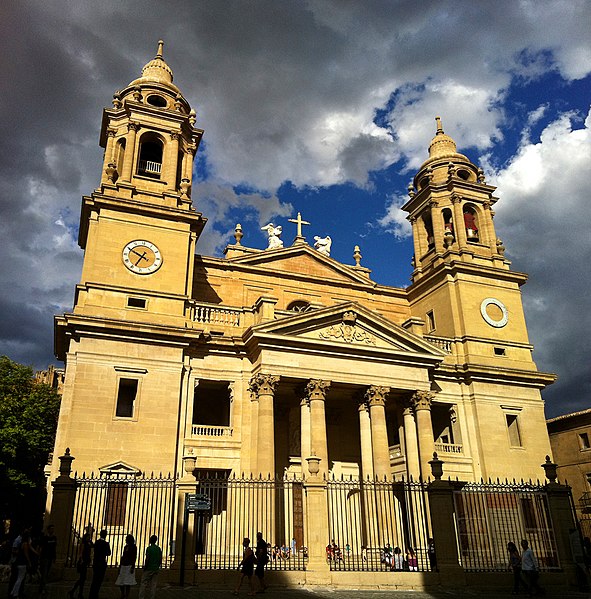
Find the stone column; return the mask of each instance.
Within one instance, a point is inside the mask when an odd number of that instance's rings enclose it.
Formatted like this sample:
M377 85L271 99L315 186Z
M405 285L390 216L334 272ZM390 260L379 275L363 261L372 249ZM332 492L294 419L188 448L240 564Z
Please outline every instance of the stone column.
M133 160L137 150L136 143L137 132L139 129L139 124L132 122L128 123L128 133L126 137L126 144L121 179L126 182L131 182L133 164Z
M463 215L461 198L456 193L450 198L453 206L454 228L454 232L459 249L465 249L467 244L467 238Z
M389 476L391 472L388 439L386 423L385 408L386 397L390 390L390 387L385 387L372 385L367 390L365 396L369 407L371 428L371 437L373 460L373 468L375 477L381 479Z
M320 460L320 476L324 476L328 474L328 453L325 408L325 404L326 394L330 386L330 381L314 380L310 380L306 386L306 394L310 407L310 417L311 455L317 456Z
M114 159L115 142L114 141L116 132L115 129L109 128L107 130L107 140L104 157L104 166L102 178L102 183L108 182L113 183L117 172L117 166Z
M173 193L176 192L177 186L177 171L179 147L179 133L172 131L170 135L171 140L166 153L167 157L167 167L165 176L166 178L167 190Z
M266 476L275 474L274 424L274 395L279 382L279 376L260 373L251 378L249 390L256 395L258 399L258 423L256 453L256 472Z
M490 248L493 254L497 254L496 236L494 228L493 217L493 212L490 201L486 201L482 203L483 207L483 220L482 227L486 232L486 240L481 239L480 242L489 245Z
M416 425L414 411L414 404L411 398L408 398L403 405L403 422L404 432L405 458L407 471L407 475L416 480L420 475L420 469L418 443Z
M56 563L56 567L60 570L65 566L70 538L71 537L75 502L76 496L76 481L71 476L71 463L75 458L70 455L70 449L66 447L65 454L59 457L60 463L59 470L60 474L52 483L53 491L50 512L46 517L48 525L50 523L54 525L56 535L60 541L57 546Z
M414 407L418 434L419 450L419 457L421 473L425 481L430 474L430 470L429 461L431 460L434 450L434 442L431 415L431 405L434 395L433 393L424 391L418 391L413 396Z
M310 406L307 398L305 397L300 400L300 440L301 450L300 450L302 474L304 475L308 474L306 459L311 453L311 442L310 419Z
M361 470L360 475L363 480L374 479L372 440L371 423L370 421L369 408L364 398L359 404L360 443L361 455Z

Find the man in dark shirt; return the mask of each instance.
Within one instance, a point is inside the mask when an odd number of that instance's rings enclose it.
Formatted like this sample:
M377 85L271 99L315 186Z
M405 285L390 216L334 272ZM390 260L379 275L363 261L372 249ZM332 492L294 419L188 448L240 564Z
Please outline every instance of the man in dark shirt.
M50 569L56 558L57 538L54 532L54 526L50 524L47 526L46 533L41 536L40 543L40 580L39 591L41 594L45 592L45 587Z
M100 532L100 537L96 542L94 547L93 576L89 594L89 599L98 599L100 588L104 579L107 567L107 559L111 554L110 544L106 541L107 533L105 529Z
M267 542L264 540L261 532L257 532L257 539L255 555L256 559L256 564L255 575L259 580L260 588L257 592L261 593L266 590L267 586L264 580L264 570L269 558L267 550Z

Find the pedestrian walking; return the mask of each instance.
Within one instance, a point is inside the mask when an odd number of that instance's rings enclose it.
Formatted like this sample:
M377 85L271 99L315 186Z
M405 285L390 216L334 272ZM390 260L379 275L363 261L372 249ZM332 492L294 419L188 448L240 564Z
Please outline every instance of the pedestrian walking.
M267 542L264 540L261 532L257 532L257 540L255 557L256 559L256 567L255 574L259 581L260 589L256 592L261 593L265 592L267 586L264 580L264 570L269 560L269 556L267 550Z
M526 586L522 579L521 560L521 556L516 545L512 542L508 542L507 546L507 550L509 554L509 568L513 573L513 587L512 594L518 594L521 586L527 591Z
M149 589L149 595L150 599L155 599L156 595L158 574L162 563L162 549L157 545L158 537L153 534L149 539L149 545L146 550L146 553L143 572L139 590L139 599L145 599L147 589Z
M93 576L89 594L89 599L98 599L99 594L105 575L107 567L107 559L111 554L110 544L106 541L107 531L103 529L100 533L99 538L96 542L94 548L93 571Z
M527 540L521 540L521 546L523 550L521 557L521 569L526 581L528 593L529 595L538 594L543 594L543 590L538 586L539 573L538 562L532 550L529 546Z
M30 534L27 529L21 536L21 541L18 548L14 562L17 573L17 577L10 594L10 597L15 598L19 597L19 594L27 573L27 568L31 568L33 551L31 544L31 539Z
M46 529L40 540L40 557L39 562L40 578L39 593L41 594L45 593L45 589L51 568L56 559L57 539L54 526L49 524Z
M94 529L90 524L84 529L84 533L78 547L78 558L76 562L76 566L78 577L72 588L68 593L70 599L73 599L76 591L78 591L78 599L82 599L86 580L88 567L90 567L92 550L94 546L93 539Z
M137 558L137 547L134 538L131 534L127 534L125 541L125 544L120 563L120 567L119 574L115 583L120 589L121 599L127 599L130 593L131 587L136 585L135 570L135 566Z
M245 537L243 541L243 557L239 566L241 574L238 585L233 592L234 595L238 595L244 578L248 578L250 592L247 594L251 596L255 595L252 578L255 564L255 556L250 546L250 538Z

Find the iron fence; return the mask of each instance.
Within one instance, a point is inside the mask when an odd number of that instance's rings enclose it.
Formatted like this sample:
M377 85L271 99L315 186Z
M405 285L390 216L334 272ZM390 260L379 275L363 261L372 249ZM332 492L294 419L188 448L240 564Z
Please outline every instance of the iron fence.
M331 570L364 571L379 571L398 570L421 571L429 570L429 562L427 554L427 543L430 536L430 521L426 488L423 483L403 480L379 481L365 481L352 479L328 480L329 527L330 537L326 552Z
M191 517L195 540L196 567L202 569L237 569L242 559L242 542L245 537L250 538L252 547L256 549L256 533L260 531L267 542L269 558L267 569L276 570L304 570L307 554L304 536L304 502L302 481L297 478L272 478L238 477L216 473L197 478L197 492L208 496L211 503L211 510L206 513L194 513Z
M107 530L107 539L111 548L111 555L108 559L108 566L118 566L125 542L126 535L130 534L134 536L138 550L138 556L143 556L151 535L156 534L163 553L163 566L168 566L172 560L174 552L173 538L174 534L175 482L174 478L161 476L150 478L107 476L75 478L77 488L66 565L75 566L77 561L85 528L90 524L95 530L95 539L101 529Z
M514 484L508 483L458 483L459 488L454 493L457 539L461 565L468 571L507 571L509 561L507 549L508 542L514 542L519 549L521 539L527 540L538 560L540 570L546 571L560 568L556 546L555 537L548 505L548 497L542 485L529 483Z

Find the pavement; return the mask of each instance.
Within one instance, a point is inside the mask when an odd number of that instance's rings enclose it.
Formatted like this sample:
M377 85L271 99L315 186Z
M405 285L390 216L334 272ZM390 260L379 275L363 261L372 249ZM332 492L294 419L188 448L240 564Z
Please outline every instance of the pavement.
M430 599L493 599L497 597L513 597L506 590L456 589L441 589L429 591L410 590L406 591L353 589L349 590L326 588L299 588L269 587L265 593L257 596L267 599ZM234 597L232 588L189 586L159 586L156 599L229 599ZM68 599L68 592L71 587L71 583L57 582L48 584L46 594L38 595L37 585L32 583L25 588L26 599ZM549 598L572 599L591 599L591 593L565 590L550 590L545 596ZM100 599L120 599L120 590L111 583L105 583L101 589ZM7 584L1 584L0 589L0 597L8 597ZM138 586L131 590L130 599L138 599ZM243 587L239 596L247 599L248 591Z

